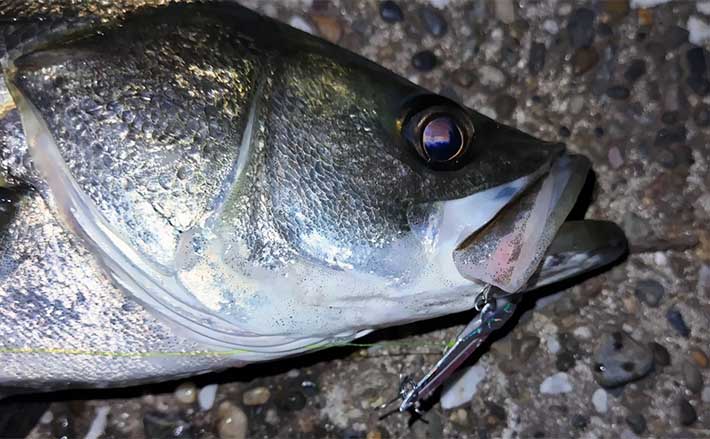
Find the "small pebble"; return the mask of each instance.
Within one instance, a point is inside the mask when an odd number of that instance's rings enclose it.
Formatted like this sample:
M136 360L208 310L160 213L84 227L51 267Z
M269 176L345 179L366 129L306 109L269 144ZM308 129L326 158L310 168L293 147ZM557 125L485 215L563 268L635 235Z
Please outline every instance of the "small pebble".
M656 136L654 143L655 146L669 146L673 144L685 142L687 137L687 129L682 125L675 125L677 126L665 127L658 130Z
M280 421L277 410L271 408L266 411L265 420L265 422L271 425L277 425Z
M317 395L319 390L318 385L314 382L309 380L305 380L301 382L301 388L303 392L307 397L311 397Z
M634 291L637 298L651 307L657 307L660 303L665 293L665 287L657 281L653 279L644 279L637 282L636 287Z
M463 408L458 409L453 411L449 419L454 423L461 426L468 426L468 414L467 410Z
M689 76L687 79L687 83L691 90L696 94L700 96L704 96L710 93L710 81L704 77L696 76Z
M594 393L592 397L592 402L596 411L601 414L607 413L608 407L608 397L607 392L603 389L597 389Z
M545 339L546 345L549 352L553 354L557 354L560 351L561 347L559 340L556 334L550 334L545 337Z
M620 331L605 334L601 337L593 356L592 371L595 379L602 387L609 388L620 386L644 377L652 370L654 362L653 352L644 345L639 343L624 332Z
M609 87L606 91L606 95L612 99L623 100L628 99L630 95L630 91L628 87L621 85L616 85Z
M592 337L592 331L589 327L585 326L580 326L573 331L573 335L577 337L578 338L584 339L588 339Z
M654 157L657 162L667 169L672 169L677 166L678 162L677 158L674 153L675 152L668 149L662 149L654 151Z
M650 9L646 8L642 8L638 10L638 17L639 25L647 27L652 25L653 23L653 11Z
M314 15L311 18L315 24L321 36L327 40L333 43L339 42L343 34L343 29L341 23L337 18L329 16Z
M313 33L313 29L309 23L303 18L299 16L294 16L289 20L288 24L293 27L308 33Z
M633 297L629 296L622 298L622 302L627 313L632 314L630 315L635 315L638 313L639 309L639 304L638 300Z
M640 59L636 59L631 62L627 68L624 73L624 77L628 82L632 83L636 81L642 77L646 72L646 66L645 61Z
M97 439L103 436L106 429L108 416L111 409L107 406L101 406L96 408L95 416L90 425L89 429L83 439Z
M516 20L515 8L513 0L496 0L494 3L495 14L497 18L501 21L506 24L511 24Z
M429 50L425 50L416 53L412 59L412 66L416 69L423 72L427 72L432 70L438 65L438 60L435 54Z
M669 27L662 39L668 51L676 49L688 41L689 34L688 30L678 26L673 25Z
M579 430L583 430L587 427L589 423L589 419L586 417L580 414L574 414L576 415L572 416L571 423L574 428Z
M306 406L307 401L304 395L299 391L291 391L281 395L277 400L276 398L276 403L282 410L290 412L291 411L297 411L302 409Z
M667 125L672 125L676 124L679 120L679 113L676 109L672 111L667 111L662 114L661 119L662 122Z
M540 340L537 336L531 335L525 335L516 343L513 351L516 356L523 363L527 361L537 349L540 344Z
M557 394L568 393L572 391L573 387L568 374L564 372L560 372L548 377L541 383L540 388L540 392L544 394Z
M442 408L446 410L463 405L471 400L475 394L479 384L486 377L486 370L483 366L475 365L462 372L464 373L459 372L454 378L449 380L444 384L440 400Z
M311 411L304 411L304 413L300 413L296 416L297 430L302 433L313 433L315 429L316 423L316 415ZM364 431L361 436L362 438L364 435Z
M393 1L388 0L380 2L380 7L379 9L381 18L388 23L394 23L403 21L404 17L403 13L400 7Z
M651 348L653 355L655 364L660 367L665 367L671 365L671 359L670 354L667 349L663 346L656 342L652 342L649 346Z
M707 21L696 16L689 17L686 25L688 29L689 33L688 39L690 43L700 46L704 45L710 38L710 25Z
M693 349L690 354L692 360L698 367L703 368L707 368L709 363L707 355L702 351L698 349Z
M591 46L594 40L595 32L594 24L595 18L595 14L591 9L585 8L579 8L572 12L572 13L568 20L567 29L570 45L575 49Z
M686 57L688 64L689 72L690 76L702 77L706 76L707 72L707 64L706 60L705 51L702 47L695 47L690 49L686 53Z
M547 32L553 35L556 35L559 31L559 26L557 22L553 19L546 19L543 23L543 29Z
M248 420L246 415L242 409L228 401L223 401L218 408L217 432L220 439L245 439L247 434Z
M679 421L682 426L688 426L692 425L696 422L697 418L697 413L694 407L685 399L681 398L678 402L678 411Z
M680 311L676 307L672 307L666 312L666 317L671 327L680 335L685 338L689 338L691 331L687 325Z
M176 415L170 414L166 414L155 412L144 413L143 420L144 435L148 438L163 439L174 439L183 438L188 439L194 437L191 426L188 422Z
M466 69L457 69L453 74L453 81L458 85L462 87L466 88L470 87L473 83L475 79L474 74L470 71Z
M513 113L516 108L517 102L515 98L507 94L502 94L497 96L494 102L494 108L498 117L501 118L509 118Z
M187 382L181 384L175 389L174 394L175 398L181 403L186 404L192 404L196 401L197 395L197 388L193 383Z
M261 386L245 391L242 397L242 401L244 405L251 406L262 405L266 403L269 399L271 394L268 388Z
M533 42L530 47L528 63L528 69L531 75L535 75L539 74L544 69L546 54L546 47L544 43L537 42Z
M39 421L42 424L50 424L54 418L52 411L48 409L44 413L41 417Z
M366 439L366 432L357 430L355 430L352 428L347 428L340 437L343 439Z
M494 88L501 88L505 83L505 77L504 73L497 68L492 66L484 65L477 70L479 82L483 85L487 87Z
M446 21L442 14L434 8L430 6L422 6L419 10L419 16L426 30L432 35L436 37L441 37L447 32L448 26Z
M645 433L647 426L646 421L643 415L639 413L633 413L626 417L626 423L636 435L641 435Z
M204 411L210 410L214 404L218 388L218 384L209 384L200 389L197 396L198 403L201 410Z
M702 393L701 398L704 403L710 403L710 386L706 386L703 390Z
M61 408L59 412L55 412L50 425L49 428L53 437L66 438L71 438L78 435L75 432L75 422L73 418L65 408ZM147 428L151 425L146 426L144 416L144 431L148 432Z
M623 229L626 233L627 237L632 245L636 244L637 245L642 244L648 237L651 233L651 230L647 220L632 212L625 212L623 220Z
M573 353L580 351L580 344L576 337L572 333L566 332L559 333L560 342L564 350Z
M490 430L495 430L505 422L507 418L507 413L504 407L499 404L492 402L486 402L486 406L488 413L484 420L486 424L486 427Z
M703 379L701 374L699 370L695 365L687 361L683 363L682 371L684 382L688 390L695 394L699 394L703 388Z
M599 23L597 27L597 35L604 39L605 38L609 38L613 36L613 29L609 24L605 23Z
M618 147L611 147L608 152L608 160L610 165L612 169L618 169L624 164L624 160Z
M557 370L564 372L568 371L574 367L576 362L573 354L565 350L559 353L556 358L556 366Z
M602 127L598 126L594 128L594 133L597 138L600 138L604 136L605 132L605 131ZM618 150L618 148L614 147L615 148Z
M700 104L695 110L693 116L695 123L698 127L706 127L710 126L710 107L704 104Z
M565 126L561 126L558 131L559 136L563 138L568 138L571 134L570 129Z
M602 2L603 10L607 16L609 20L613 22L618 21L622 19L628 14L629 10L629 0L606 0Z
M592 47L588 48L580 48L575 51L572 57L573 74L577 76L581 76L590 70L599 62L600 58L596 49Z

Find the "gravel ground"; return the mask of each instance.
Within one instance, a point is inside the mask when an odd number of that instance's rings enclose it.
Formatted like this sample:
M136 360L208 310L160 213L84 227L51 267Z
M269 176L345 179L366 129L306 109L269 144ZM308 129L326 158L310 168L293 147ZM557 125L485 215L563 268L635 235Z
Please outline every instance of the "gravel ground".
M397 413L381 420L376 407L396 394L400 372L420 376L437 360L443 346L472 316L466 313L380 333L364 341L371 346L335 349L291 360L156 386L116 390L63 392L42 397L50 406L28 437L144 438L198 437L227 439L281 437L385 438L550 437L671 437L698 438L710 436L710 236L710 144L710 85L703 39L709 37L710 2L548 0L544 2L429 0L388 2L307 0L249 1L245 4L349 48L424 86L541 138L561 141L592 159L597 176L588 217L610 219L624 226L632 247L629 259L607 272L524 305L516 321L467 370L458 385L468 384L472 398L456 407L436 402L421 421Z

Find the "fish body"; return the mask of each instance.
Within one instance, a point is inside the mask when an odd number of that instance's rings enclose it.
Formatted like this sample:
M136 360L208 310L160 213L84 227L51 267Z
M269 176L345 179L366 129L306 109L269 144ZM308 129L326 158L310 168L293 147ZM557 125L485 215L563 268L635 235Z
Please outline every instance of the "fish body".
M379 328L471 309L488 284L512 294L546 282L564 251L545 257L582 186L590 164L583 157L566 155L562 145L541 141L423 89L354 54L231 3L196 3L144 8L108 21L31 15L8 21L2 31L5 110L0 115L0 195L9 202L0 215L0 382L7 386L30 387L105 386L173 378L292 355L351 340ZM570 250L583 258L574 263L583 267L591 245ZM620 239L616 230L600 237L601 243ZM11 4L0 15L13 14Z

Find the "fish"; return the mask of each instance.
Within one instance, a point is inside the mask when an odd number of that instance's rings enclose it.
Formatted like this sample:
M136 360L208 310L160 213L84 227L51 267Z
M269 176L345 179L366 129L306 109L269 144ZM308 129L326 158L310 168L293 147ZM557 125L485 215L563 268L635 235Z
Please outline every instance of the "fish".
M613 223L591 220L567 221L590 172L590 161L559 143L540 140L415 84L352 52L230 2L168 3L127 9L107 17L21 1L0 4L0 49L3 81L0 87L0 335L0 385L4 389L51 389L75 387L108 387L172 379L298 355L346 343L380 329L484 307L469 333L502 311L522 293L610 265L626 251L624 232ZM410 402L423 396L407 386ZM471 338L464 333L461 352L467 351Z

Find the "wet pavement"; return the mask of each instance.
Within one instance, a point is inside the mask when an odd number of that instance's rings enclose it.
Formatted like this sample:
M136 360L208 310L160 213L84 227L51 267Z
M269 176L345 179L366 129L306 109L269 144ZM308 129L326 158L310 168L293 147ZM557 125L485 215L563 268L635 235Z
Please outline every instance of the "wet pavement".
M115 390L71 391L42 397L51 404L29 437L144 438L199 437L210 438L377 438L653 437L710 437L710 226L710 80L708 76L710 33L710 2L611 1L476 2L452 0L408 1L354 1L292 0L269 3L251 0L247 5L355 51L420 84L543 139L563 141L593 161L597 184L589 192L588 217L613 220L624 227L632 246L628 259L611 270L564 289L551 289L524 304L515 320L482 355L468 362L457 388L463 394L433 404L422 421L398 413L381 419L377 407L397 393L400 372L421 376L471 316L467 313L381 332L362 341L364 345L335 349L294 359L154 386Z

